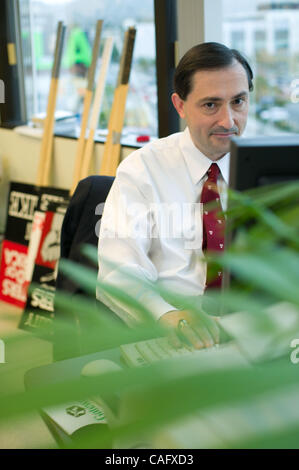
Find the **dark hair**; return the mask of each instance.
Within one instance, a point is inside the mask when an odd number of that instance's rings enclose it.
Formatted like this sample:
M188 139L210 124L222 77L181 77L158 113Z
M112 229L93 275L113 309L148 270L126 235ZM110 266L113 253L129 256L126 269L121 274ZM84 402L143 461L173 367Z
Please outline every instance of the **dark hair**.
M252 70L246 59L237 50L228 48L222 44L214 42L207 42L195 46L188 50L179 62L174 75L174 91L185 101L192 88L192 79L195 72L202 70L214 70L231 66L236 59L244 68L246 72L250 91L253 91L253 82L252 84L253 74Z

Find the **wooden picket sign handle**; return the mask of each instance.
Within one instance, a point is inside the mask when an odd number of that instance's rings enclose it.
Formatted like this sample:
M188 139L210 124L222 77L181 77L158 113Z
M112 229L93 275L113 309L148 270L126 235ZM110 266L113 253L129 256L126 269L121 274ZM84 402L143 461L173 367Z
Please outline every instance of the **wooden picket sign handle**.
M55 78L53 81L53 95L52 104L49 115L53 117L49 121L49 125L47 135L47 143L45 156L44 163L44 167L42 179L42 186L50 186L50 174L52 158L53 150L53 139L55 120L55 115L56 101L58 92L59 78Z
M47 112L44 124L44 130L42 139L36 185L45 186L49 184L50 170L53 142L52 143L55 114L55 110L59 80L59 76L62 54L63 44L66 30L66 26L60 21L57 26L56 43L55 47L54 60L51 77L50 88L48 97Z
M79 181L81 178L82 166L84 154L86 139L86 134L88 123L89 114L92 101L94 81L96 67L99 51L100 42L103 20L98 20L96 26L96 31L94 43L93 45L92 60L88 73L87 83L84 100L80 135L78 140L76 156L75 157L75 162L72 186L70 192L71 196L73 194Z
M88 176L90 168L94 146L94 137L95 133L98 123L102 102L108 70L111 58L113 45L113 38L108 38L106 39L102 58L102 62L97 84L92 111L90 122L89 130L89 134L85 146L84 151L84 155L82 161L82 167L80 177L82 179Z
M101 166L100 170L100 174L110 176L115 176L117 168L119 163L121 146L120 142L124 119L126 101L128 90L128 85L119 85L115 93L108 130L108 135L105 143Z
M49 117L52 115L53 111L52 111L56 86L55 81L51 78L50 88L48 98L46 117L44 123L42 139L39 162L37 178L36 183L39 186L43 184L44 166L45 161L45 157L49 143L50 128L49 123L50 125Z
M81 129L79 138L77 144L77 149L75 159L75 163L73 176L72 187L71 185L70 195L73 194L81 177L81 173L82 159L84 154L85 144L86 140L85 139L88 123L89 113L91 105L92 99L92 92L86 88L84 100L84 105L81 122Z
M116 87L113 102L108 128L108 135L104 146L104 150L100 168L100 174L111 176L115 176L117 168L119 163L121 146L120 145L120 140L124 121L126 100L128 91L128 85L131 67L136 31L135 27L131 27L126 31L120 66L119 73Z

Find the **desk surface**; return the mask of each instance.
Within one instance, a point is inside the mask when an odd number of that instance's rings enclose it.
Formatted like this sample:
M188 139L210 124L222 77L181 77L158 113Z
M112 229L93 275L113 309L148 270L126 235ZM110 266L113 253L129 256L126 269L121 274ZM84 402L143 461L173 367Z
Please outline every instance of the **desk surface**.
M299 410L297 415L293 410L290 417L280 404L291 402L292 396L284 398L282 393L282 401L279 397L272 397L272 404L266 396L265 402L257 402L256 407L249 403L239 407L234 404L228 410L224 408L215 416L196 417L188 422L183 422L181 426L167 430L164 436L158 436L157 442L164 442L164 448L189 448L194 446L202 448L233 445L238 436L232 435L232 431L238 432L243 431L245 437L249 427L249 431L255 432L256 423L260 422L260 432L269 432L273 426L273 420L268 418L274 415L279 430L283 426L288 425L290 420L299 418ZM26 373L26 386L31 387L57 383L61 381L76 379L81 373L83 367L87 363L101 358L109 359L120 364L120 350L116 348L84 356L65 360L32 369ZM244 315L234 314L234 324L227 330L233 332L232 327L237 328L238 338L242 338L243 349L255 360L258 352L259 357L262 345L262 358L266 359L264 348L268 337L254 337L255 342L250 341L253 351L249 351L248 344L248 331ZM288 320L288 327L298 319L298 313L290 309L288 313L285 305L270 307L269 316L275 315L278 327L281 319L281 327ZM269 351L275 355L270 360L281 357L280 352L284 352L285 345L289 349L289 341L284 338L282 350L276 341L274 351L272 346ZM217 433L208 432L211 422L215 424L211 429L221 426L223 430L222 437L225 436L225 441L217 442ZM233 427L230 417L239 425ZM298 389L294 395L298 401ZM264 410L264 416L262 416L261 410ZM221 354L221 360L225 357ZM289 357L286 361L289 365ZM152 448L160 448L158 445ZM228 316L226 322L230 321ZM271 411L269 415L269 406ZM282 412L278 413L281 408Z
M120 365L122 365L119 348L110 349L79 357L68 359L32 369L26 372L25 377L25 387L30 388L36 386L58 383L61 381L76 379L80 376L82 368L88 363L100 359L108 359Z

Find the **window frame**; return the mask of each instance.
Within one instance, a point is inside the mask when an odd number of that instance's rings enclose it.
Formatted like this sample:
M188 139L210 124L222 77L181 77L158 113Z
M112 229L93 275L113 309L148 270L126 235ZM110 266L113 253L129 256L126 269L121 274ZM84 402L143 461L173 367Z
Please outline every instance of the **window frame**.
M177 14L176 1L172 0L154 0L155 21L156 41L156 60L157 82L158 114L158 135L160 138L179 131L179 117L171 102L171 95L173 91L173 80L176 62L175 57L175 47L177 39Z
M21 42L20 19L19 0L2 0L1 4L0 27L1 34L0 37L0 47L3 52L0 58L1 79L4 83L5 93L5 102L0 104L0 126L6 128L12 128L18 125L26 124L27 118L23 63Z

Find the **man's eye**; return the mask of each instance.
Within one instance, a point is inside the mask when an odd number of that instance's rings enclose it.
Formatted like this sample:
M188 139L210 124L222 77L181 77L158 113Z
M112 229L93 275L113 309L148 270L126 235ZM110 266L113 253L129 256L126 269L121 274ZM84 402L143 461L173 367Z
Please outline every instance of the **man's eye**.
M204 104L204 105L207 109L211 110L215 108L215 103L209 102L207 103Z
M235 100L234 101L234 105L235 103L238 107L238 105L242 105L245 101L244 98L239 98Z

